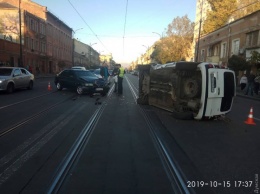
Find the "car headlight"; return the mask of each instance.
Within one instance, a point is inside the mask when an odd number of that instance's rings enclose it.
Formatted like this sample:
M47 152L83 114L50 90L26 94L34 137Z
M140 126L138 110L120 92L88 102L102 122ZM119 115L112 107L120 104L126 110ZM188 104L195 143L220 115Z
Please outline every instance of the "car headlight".
M0 83L3 83L5 80L6 79L0 79Z
M85 83L85 86L93 86L93 84L91 83Z

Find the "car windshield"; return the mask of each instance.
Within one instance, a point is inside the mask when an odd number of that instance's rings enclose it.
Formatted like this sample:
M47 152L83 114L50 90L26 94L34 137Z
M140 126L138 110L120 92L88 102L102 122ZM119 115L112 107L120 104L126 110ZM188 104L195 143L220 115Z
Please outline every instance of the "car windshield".
M0 71L0 76L10 76L12 71L12 69L6 68L1 68Z
M96 77L92 72L88 71L75 71L76 75L80 77L87 77L85 76L92 77Z

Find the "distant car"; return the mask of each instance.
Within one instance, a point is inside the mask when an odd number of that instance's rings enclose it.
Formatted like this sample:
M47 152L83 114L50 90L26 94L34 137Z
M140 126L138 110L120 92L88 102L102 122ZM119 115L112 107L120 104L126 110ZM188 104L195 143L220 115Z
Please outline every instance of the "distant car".
M34 75L24 68L18 67L0 67L0 91L6 91L9 93L13 93L16 89L21 88L23 88L32 89L34 84Z
M99 78L96 76L91 72L87 70L67 69L68 70L63 70L63 71L56 75L54 82L58 90L62 90L64 88L76 90L78 94L88 93L88 94L92 95L95 93L99 93L103 96L105 96L109 90L109 86L108 85L103 78Z
M75 69L86 70L86 68L82 66L74 66L70 69Z

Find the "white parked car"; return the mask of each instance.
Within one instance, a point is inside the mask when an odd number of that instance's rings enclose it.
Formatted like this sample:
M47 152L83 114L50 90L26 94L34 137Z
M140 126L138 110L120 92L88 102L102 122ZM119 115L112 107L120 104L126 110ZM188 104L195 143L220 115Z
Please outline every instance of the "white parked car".
M6 91L9 93L11 93L15 91L15 89L22 88L32 89L34 84L34 75L24 68L18 67L0 67L0 91Z

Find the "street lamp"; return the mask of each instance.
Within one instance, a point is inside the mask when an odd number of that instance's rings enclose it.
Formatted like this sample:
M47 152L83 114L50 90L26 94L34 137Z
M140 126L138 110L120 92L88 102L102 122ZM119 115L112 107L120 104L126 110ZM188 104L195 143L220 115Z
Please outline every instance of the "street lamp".
M162 37L159 33L156 32L151 32L160 36L160 40Z
M80 29L73 30L74 34L75 35L78 30L82 30L84 28L78 28Z

